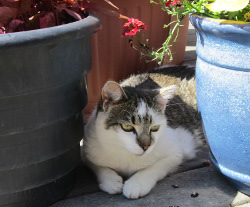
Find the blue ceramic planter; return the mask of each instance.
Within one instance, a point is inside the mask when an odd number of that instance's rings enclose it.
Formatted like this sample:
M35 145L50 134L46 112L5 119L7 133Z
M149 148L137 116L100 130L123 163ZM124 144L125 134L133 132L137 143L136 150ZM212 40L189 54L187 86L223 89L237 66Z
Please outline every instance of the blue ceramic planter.
M237 189L246 194L250 195L250 100L249 82L250 78L250 24L237 24L237 22L222 20L216 20L209 18L204 18L193 15L189 18L197 32L197 59L196 68L197 94L198 108L201 113L205 135L210 148L210 157L212 162L230 181Z

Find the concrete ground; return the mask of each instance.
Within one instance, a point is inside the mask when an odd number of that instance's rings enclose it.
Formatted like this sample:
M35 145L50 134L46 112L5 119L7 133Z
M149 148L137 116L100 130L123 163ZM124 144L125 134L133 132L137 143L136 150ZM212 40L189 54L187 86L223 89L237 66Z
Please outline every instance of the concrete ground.
M76 170L76 184L66 198L50 206L53 207L94 207L98 206L103 207L133 207L131 206L164 207L231 207L235 206L242 207L250 207L250 197L243 194L234 189L224 177L210 164L208 154L208 147L206 145L199 151L196 159L184 163L177 172L168 176L157 184L150 194L137 200L130 200L121 195L110 195L99 190L96 179L93 173L80 163ZM184 65L195 65L196 56L195 49L195 31L190 24Z

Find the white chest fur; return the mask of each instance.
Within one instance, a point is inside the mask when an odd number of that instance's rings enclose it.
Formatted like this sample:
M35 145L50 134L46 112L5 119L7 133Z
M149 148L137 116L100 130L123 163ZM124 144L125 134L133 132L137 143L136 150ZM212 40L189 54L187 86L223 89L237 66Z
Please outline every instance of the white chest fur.
M114 135L111 130L107 130L103 127L103 123L96 123L93 125L89 124L86 128L86 134L87 136L85 150L86 155L90 162L94 164L99 166L108 167L122 174L129 175L133 174L139 170L146 168L152 165L159 160L163 158L170 157L176 157L177 159L185 157L194 157L195 153L195 148L194 137L190 133L185 130L180 128L176 129L172 129L167 127L160 132L159 137L156 143L143 154L133 154L129 152L119 138L117 138L117 134ZM132 142L131 147L137 147L139 146ZM91 127L95 127L95 130L91 129ZM101 118L99 118L99 121L101 122ZM93 133L88 133L90 131ZM126 143L127 145L131 143Z

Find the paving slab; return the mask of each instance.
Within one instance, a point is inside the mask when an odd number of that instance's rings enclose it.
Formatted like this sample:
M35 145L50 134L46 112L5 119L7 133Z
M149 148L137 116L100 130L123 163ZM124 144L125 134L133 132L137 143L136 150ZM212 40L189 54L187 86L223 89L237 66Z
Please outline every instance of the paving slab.
M154 189L146 196L137 200L130 200L126 198L121 194L117 195L110 195L104 192L99 191L92 193L59 201L50 207L82 207L86 206L91 207L97 206L104 207L113 207L117 206L126 207L134 206L161 207L178 207L224 207L229 206L235 199L238 193L235 189L231 187L227 180L211 166L205 167L175 174L167 177L158 183ZM179 188L171 187L174 185L178 186ZM245 203L241 203L241 205L248 205Z
M97 206L106 207L121 206L128 207L132 206L177 207L230 207L250 207L250 197L240 193L232 187L228 182L213 166L209 165L208 148L205 144L199 151L196 158L192 160L184 162L175 173L168 176L157 184L150 194L137 200L130 200L124 197L122 194L118 195L110 195L100 191L95 176L92 171L80 163L76 171L76 183L74 187L64 200L58 202L50 207L91 207ZM178 188L171 187L173 186L178 186ZM196 198L195 195L199 195Z
M85 166L84 166L82 162L80 162L76 169L76 173L75 176L76 180L75 185L71 191L69 193L66 198L69 198L82 195L84 194L88 194L96 192L100 191L99 190L98 184L95 176L93 172ZM200 148L195 159L185 161L178 169L175 173L178 173L204 167L205 166L209 163L208 150L208 149L207 145L204 145L204 146Z

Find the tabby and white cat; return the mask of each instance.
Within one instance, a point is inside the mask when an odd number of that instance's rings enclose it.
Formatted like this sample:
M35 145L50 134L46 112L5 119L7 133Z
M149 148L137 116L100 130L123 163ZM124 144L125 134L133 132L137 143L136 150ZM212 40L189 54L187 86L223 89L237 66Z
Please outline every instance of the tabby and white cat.
M144 196L150 192L157 182L162 179L168 174L175 171L185 158L194 158L198 146L202 144L202 140L203 136L201 128L201 120L196 108L195 91L195 81L193 77L186 76L192 69L178 66L163 70L157 70L147 73L132 76L119 84L113 81L109 81L104 85L99 103L85 127L84 143L83 148L84 156L84 160L96 175L98 180L100 189L111 194L123 193L127 198L136 199ZM180 77L174 77L179 73ZM185 78L181 77L184 73ZM124 177L128 178L125 182Z

